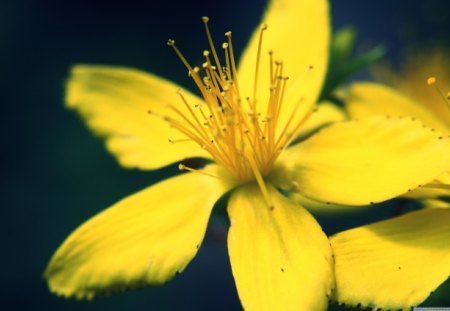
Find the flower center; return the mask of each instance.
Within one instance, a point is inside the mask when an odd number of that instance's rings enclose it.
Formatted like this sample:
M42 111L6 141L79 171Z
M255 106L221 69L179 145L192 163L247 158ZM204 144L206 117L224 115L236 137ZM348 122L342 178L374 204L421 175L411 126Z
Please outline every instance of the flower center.
M283 63L273 60L273 53L269 52L270 77L260 77L267 80L270 96L264 107L258 106L257 97L258 92L257 85L261 56L262 39L267 26L263 24L260 29L258 51L256 57L254 84L252 96L243 97L239 88L239 82L233 48L231 32L224 33L227 39L222 45L223 55L221 62L214 45L208 25L209 18L202 17L211 50L202 52L205 60L201 67L192 67L177 47L174 40L168 40L168 45L172 47L187 69L189 75L197 86L203 98L203 103L189 103L181 90L177 91L184 106L180 109L174 106L170 106L176 116L175 118L164 117L171 125L185 135L188 140L194 141L204 149L233 176L239 181L245 182L256 179L260 186L264 183L262 178L269 173L277 157L293 138L299 127L309 116L313 109L298 121L292 121L299 105L293 108L292 114L283 127L279 126L279 117L282 106L286 83L288 79L283 73ZM174 143L184 140L170 140ZM180 169L186 169L185 165L181 165ZM306 70L312 70L312 66Z

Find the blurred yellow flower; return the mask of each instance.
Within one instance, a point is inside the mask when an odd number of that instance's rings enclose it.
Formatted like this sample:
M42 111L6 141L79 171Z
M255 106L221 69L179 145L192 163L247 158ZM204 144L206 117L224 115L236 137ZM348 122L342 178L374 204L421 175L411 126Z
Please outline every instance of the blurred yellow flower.
M179 164L188 173L168 179L128 197L91 219L71 234L53 256L45 273L51 291L64 296L90 299L99 294L134 287L165 283L184 269L200 247L214 202L231 189L228 210L231 225L228 235L228 247L233 274L242 304L246 310L324 310L334 284L333 263L329 241L314 218L303 208L282 195L277 189L296 190L314 199L343 204L366 204L391 198L432 180L450 166L443 154L450 151L449 140L441 140L418 122L380 118L339 123L325 128L305 141L289 146L311 115L323 82L328 58L329 29L328 6L325 0L284 0L271 2L263 20L263 26L256 31L236 68L230 31L226 35L222 61L215 48L208 26L208 18L203 18L210 47L204 54L205 61L201 67L192 67L172 40L168 42L183 62L201 94L201 98L159 77L131 69L100 66L74 66L67 85L67 105L81 114L90 128L104 138L109 149L124 167L154 169L186 158L201 157L215 161L201 170ZM415 170L422 164L427 169Z
M421 303L450 276L450 174L444 173L431 183L411 191L402 196L421 200L425 208L394 219L384 221L342 232L330 238L335 258L336 298L339 302L354 306L358 305L375 309L408 309ZM355 83L349 89L347 107L349 114L352 118L364 118L376 115L391 118L408 118L420 120L442 139L448 139L450 132L450 103L439 85L450 87L450 59L444 50L426 54L421 54L409 59L400 73L385 69L382 78L397 89L371 82ZM417 166L416 170L426 169L424 163ZM449 157L448 153L443 155Z

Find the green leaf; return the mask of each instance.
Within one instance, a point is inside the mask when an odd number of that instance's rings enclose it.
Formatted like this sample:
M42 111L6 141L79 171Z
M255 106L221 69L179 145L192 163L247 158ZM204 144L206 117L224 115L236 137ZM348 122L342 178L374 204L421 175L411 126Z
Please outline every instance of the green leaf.
M330 48L330 54L329 67L324 86L319 100L330 100L339 105L339 103L333 98L332 93L335 89L341 85L356 72L369 66L384 56L386 52L386 48L382 45L379 45L364 53L356 56L354 56L354 52L357 39L357 32L355 28L351 27L344 27L336 32L333 36L332 42Z

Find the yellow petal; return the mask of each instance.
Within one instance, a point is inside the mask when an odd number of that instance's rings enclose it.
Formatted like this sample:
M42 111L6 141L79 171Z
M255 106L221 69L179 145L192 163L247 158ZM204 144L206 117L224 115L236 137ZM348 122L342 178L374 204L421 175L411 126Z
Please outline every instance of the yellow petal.
M443 92L447 92L450 85L450 65L449 50L441 48L427 49L417 50L413 50L406 54L402 62L400 72L398 68L394 69L388 66L375 67L377 78L383 81L422 104L428 110L444 123L450 126L450 111L446 102L434 87L430 87L426 82L429 77L433 76L437 78L436 85L440 87Z
M272 0L263 19L263 23L267 24L268 28L264 33L259 70L257 92L256 96L259 112L265 113L268 102L270 91L269 79L270 75L269 59L268 52L272 50L274 59L283 62L283 76L288 76L286 93L279 121L284 124L293 111L294 107L303 96L303 105L305 109L316 101L322 86L328 61L328 53L330 26L327 0ZM241 95L253 97L253 93L259 37L259 27L255 31L240 61L239 68L239 86L241 90ZM313 70L307 69L313 65Z
M373 202L380 202L405 193L412 189L430 182L444 172L448 171L450 164L450 141L448 137L443 137L427 128L417 121L413 121L409 118L390 119L378 117L357 121L353 121L338 123L325 128L309 139L287 150L280 160L285 169L275 168L274 172L279 174L283 178L274 178L275 182L283 181L286 187L292 187L292 181L300 193L310 198L320 201L346 205L367 205Z
M447 199L447 201L436 199L425 199L427 200L422 200L421 202L425 208L443 208L450 209L450 203Z
M239 189L233 193L229 203L228 209L231 225L228 236L228 246L232 269L241 302L246 310L325 310L327 305L327 298L334 283L330 245L327 238L313 217L302 207L293 203L279 193L269 185L269 190L273 208L268 207L259 189L252 184Z
M182 134L171 128L168 123L161 118L154 115L149 115L148 110L173 117L173 112L166 107L170 104L177 105L184 105L177 93L178 86L164 79L137 70L117 67L79 65L73 68L67 84L66 102L68 107L79 112L91 130L105 139L108 148L117 158L122 166L144 169L154 169L188 157L206 156L206 154L199 146L192 142L186 142L171 144L169 140L185 138ZM184 90L183 94L190 103L200 102L202 100Z
M438 115L434 114L432 110L424 104L406 96L393 89L383 85L374 83L356 83L351 86L347 103L347 108L352 118L361 118L376 115L390 116L394 117L401 116L410 116L419 119L426 125L446 133L450 133L450 124L446 124ZM425 88L425 79L423 82Z
M413 191L406 193L403 197L415 199L426 199L444 197L450 198L450 189L443 189L430 187L426 186L414 189ZM438 177L432 184L445 184L450 185L450 173L446 172Z
M336 297L338 301L351 305L356 305L360 303L363 307L369 306L374 309L409 310L411 306L416 306L426 299L431 292L447 279L450 274L450 209L430 209L411 213L397 218L342 232L332 237L331 241L335 257L336 289Z
M202 241L213 205L218 198L228 189L217 179L198 174L188 173L162 182L126 198L84 223L69 236L53 256L45 272L45 276L52 291L60 295L85 299L90 299L97 295L130 288L156 284L162 284L183 270L196 253Z
M340 205L327 203L322 201L318 201L310 199L296 192L289 192L289 199L305 208L309 211L316 215L323 214L329 216L333 214L337 214L352 213L362 211L365 207L350 205ZM351 217L356 217L353 213ZM366 207L369 208L369 206Z
M300 138L304 137L309 135L315 131L323 127L331 124L337 122L345 120L346 116L343 110L335 105L329 102L321 102L318 106L316 111L307 120L300 129L298 134Z

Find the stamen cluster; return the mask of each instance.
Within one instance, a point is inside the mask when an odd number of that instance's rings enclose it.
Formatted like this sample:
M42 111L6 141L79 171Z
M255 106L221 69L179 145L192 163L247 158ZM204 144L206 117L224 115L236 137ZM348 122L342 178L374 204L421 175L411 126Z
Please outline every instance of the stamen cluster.
M261 27L256 62L253 96L243 98L239 88L239 84L233 48L231 32L224 33L228 40L222 46L224 57L224 63L220 62L218 54L214 46L210 31L208 27L208 17L202 17L211 51L204 50L203 55L205 60L201 67L192 67L176 46L174 40L168 40L168 45L172 47L188 70L189 75L197 86L204 100L202 103L190 103L179 89L178 93L185 109L181 110L173 105L169 107L178 118L163 117L168 123L204 149L220 164L230 172L238 181L258 180L259 185L263 184L263 178L271 169L277 157L292 139L294 134L310 114L305 115L297 124L292 124L298 105L293 110L290 118L282 129L277 129L287 78L283 74L283 64L273 60L273 53L269 52L270 77L268 77L270 93L269 101L265 111L260 111L257 102L257 89L263 33L267 28L266 24ZM169 140L175 143L187 140ZM187 169L182 164L181 169Z

